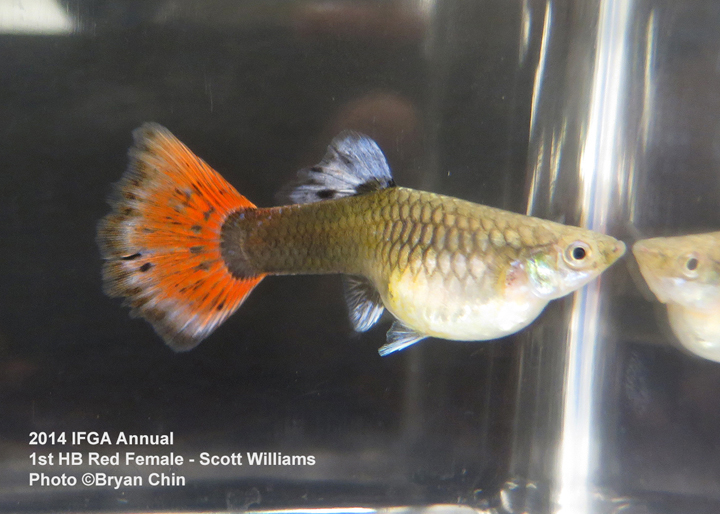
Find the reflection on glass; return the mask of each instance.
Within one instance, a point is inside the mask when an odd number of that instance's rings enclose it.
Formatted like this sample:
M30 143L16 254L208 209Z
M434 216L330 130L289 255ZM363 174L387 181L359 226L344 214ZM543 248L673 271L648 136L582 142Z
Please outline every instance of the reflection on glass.
M649 287L660 302L667 304L670 324L675 334L684 347L691 352L706 359L720 362L720 232L674 237L661 237L639 241L634 245L633 250L643 276Z
M0 2L0 34L20 34L51 35L68 34L73 32L75 26L73 20L56 0L25 0L23 1L6 1Z

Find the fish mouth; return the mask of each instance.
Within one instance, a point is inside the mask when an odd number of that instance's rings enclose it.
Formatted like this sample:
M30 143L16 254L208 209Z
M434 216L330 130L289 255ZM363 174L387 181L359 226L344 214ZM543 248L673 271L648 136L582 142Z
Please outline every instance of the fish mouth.
M642 242L636 242L632 248L632 252L642 272L644 269L648 269L649 259L651 259L656 252L654 251Z
M622 241L616 240L613 245L606 254L608 266L612 264L622 257L626 252L626 245Z
M662 284L662 277L657 273L655 268L652 263L659 252L641 241L635 243L631 249L637 263L640 273L651 292L652 292L660 303L667 303L668 299L665 289Z
M632 251L636 258L638 258L642 255L648 252L649 252L649 248L642 242L637 242L632 246Z
M615 260L616 260L623 256L626 252L627 247L626 246L624 242L620 241L616 241L615 245L613 249L613 255L615 256Z
M643 240L635 243L632 247L632 252L637 262L641 269L645 268L649 270L651 261L652 263L657 258L659 254L658 250L651 245L647 245Z

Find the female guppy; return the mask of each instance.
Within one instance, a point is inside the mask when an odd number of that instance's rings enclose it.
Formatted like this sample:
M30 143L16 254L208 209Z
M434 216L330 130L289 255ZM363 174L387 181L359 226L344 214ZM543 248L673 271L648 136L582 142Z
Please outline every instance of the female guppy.
M124 297L133 314L145 318L175 351L193 349L239 307L250 292L266 275L343 273L351 321L356 331L366 331L377 322L386 307L396 318L379 353L386 356L429 336L462 341L490 340L514 333L532 322L550 300L566 295L593 279L624 254L625 245L610 236L435 194L396 187L383 154L369 137L346 131L333 140L321 164L300 172L300 180L289 194L294 205L258 209L163 127L148 123L135 131L129 167L116 188L111 204L114 210L99 223L98 240L105 263L103 271L105 292L111 297Z
M670 237L660 237L638 241L633 247L633 251L644 279L659 301L666 304L670 326L680 342L689 351L706 359L720 362L720 232Z

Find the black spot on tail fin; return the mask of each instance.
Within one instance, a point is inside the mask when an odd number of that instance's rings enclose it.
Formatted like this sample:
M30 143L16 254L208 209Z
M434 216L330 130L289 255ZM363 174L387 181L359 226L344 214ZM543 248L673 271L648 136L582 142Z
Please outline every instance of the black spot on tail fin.
M357 195L394 186L395 184L385 157L376 143L368 137L357 132L345 131L333 139L323 159L318 165L301 170L298 174L298 181L290 185L281 192L280 197L292 203L300 204Z
M134 132L135 142L129 153L130 165L116 187L111 202L113 209L99 224L97 240L104 260L103 273L103 289L110 297L121 297L132 308L131 315L145 318L175 351L184 351L195 347L237 309L264 276L260 275L238 278L233 276L221 254L221 231L227 217L239 210L251 210L256 207L238 192L215 171L164 128L155 124L146 124Z

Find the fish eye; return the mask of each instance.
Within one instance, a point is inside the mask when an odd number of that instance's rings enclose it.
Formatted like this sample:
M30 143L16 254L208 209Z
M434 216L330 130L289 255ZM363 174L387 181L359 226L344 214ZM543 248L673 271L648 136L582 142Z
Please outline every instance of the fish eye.
M588 262L592 252L589 245L581 241L575 241L566 248L564 255L565 261L572 267L583 267Z
M694 278L698 276L698 270L700 266L700 262L699 258L694 252L683 257L682 272L689 278Z

